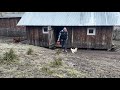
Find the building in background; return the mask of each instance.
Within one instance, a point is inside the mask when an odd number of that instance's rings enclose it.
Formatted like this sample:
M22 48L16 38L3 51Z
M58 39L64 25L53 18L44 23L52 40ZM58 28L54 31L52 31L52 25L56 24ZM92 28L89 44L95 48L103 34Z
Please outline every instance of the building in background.
M27 35L26 34L26 28L23 26L17 26L17 24L21 18L24 13L25 12L0 12L0 36L15 37L19 37Z
M120 26L120 13L118 12L26 12L18 23L17 25L20 26L26 26L26 30L27 38L29 42L29 44L35 45L37 46L50 47L50 48L55 46L58 36L59 32L65 27L68 29L69 37L68 43L68 47L88 48L97 49L110 49L112 45L112 37L113 27L116 26Z

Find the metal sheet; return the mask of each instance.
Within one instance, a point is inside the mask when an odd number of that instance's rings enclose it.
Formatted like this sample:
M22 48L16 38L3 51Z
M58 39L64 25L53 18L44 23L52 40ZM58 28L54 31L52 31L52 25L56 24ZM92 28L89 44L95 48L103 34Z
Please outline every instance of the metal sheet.
M109 26L120 25L120 13L118 12L26 12L23 16L22 18L17 25L30 26L49 26L47 25L54 26Z

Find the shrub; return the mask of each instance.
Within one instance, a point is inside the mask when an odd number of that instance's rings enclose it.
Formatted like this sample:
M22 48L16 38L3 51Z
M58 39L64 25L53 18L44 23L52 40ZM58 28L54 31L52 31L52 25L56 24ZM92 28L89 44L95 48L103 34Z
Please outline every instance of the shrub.
M51 62L51 67L57 67L62 66L62 59L60 58L54 58L54 60L55 61Z
M18 58L17 57L17 56L13 50L14 49L10 49L10 51L5 53L4 52L3 59L4 60L8 61L12 61Z
M27 55L31 55L33 52L33 51L30 47L27 52Z

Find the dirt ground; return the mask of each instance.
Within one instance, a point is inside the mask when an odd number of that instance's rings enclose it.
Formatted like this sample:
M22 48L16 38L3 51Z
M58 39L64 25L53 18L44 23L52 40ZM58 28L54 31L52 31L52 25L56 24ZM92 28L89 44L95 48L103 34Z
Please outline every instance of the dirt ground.
M120 78L120 50L115 51L115 52L99 50L78 50L78 52L74 54L73 55L69 49L68 52L69 53L65 53L61 52L58 56L56 55L57 49L55 50L51 50L46 48L38 47L30 45L22 44L18 44L8 43L8 41L2 38L0 41L0 54L1 56L11 48L13 48L13 49L19 58L19 60L18 61L11 64L4 64L0 63L0 78ZM62 60L63 64L62 66L57 68L53 68L49 67L50 63L51 62L52 62L55 57L60 57ZM34 52L32 55L27 55L26 53L28 49L28 48L32 48ZM40 69L44 67L45 67L49 68L49 72L46 73ZM118 48L120 45L120 41L114 41L115 44ZM50 71L52 71L52 75L50 72Z

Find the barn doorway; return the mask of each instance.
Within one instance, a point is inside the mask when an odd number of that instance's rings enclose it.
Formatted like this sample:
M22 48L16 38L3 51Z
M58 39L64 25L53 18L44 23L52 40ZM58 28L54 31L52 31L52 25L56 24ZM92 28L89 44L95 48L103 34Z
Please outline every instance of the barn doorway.
M62 26L53 26L52 28L54 31L54 37L55 43L55 47L59 47L57 48L61 47L61 45L57 45L57 43L56 43L58 39L59 33L64 27Z
M59 34L59 32L65 27L61 26L54 26L56 27L52 27L54 31L55 42L57 42Z

